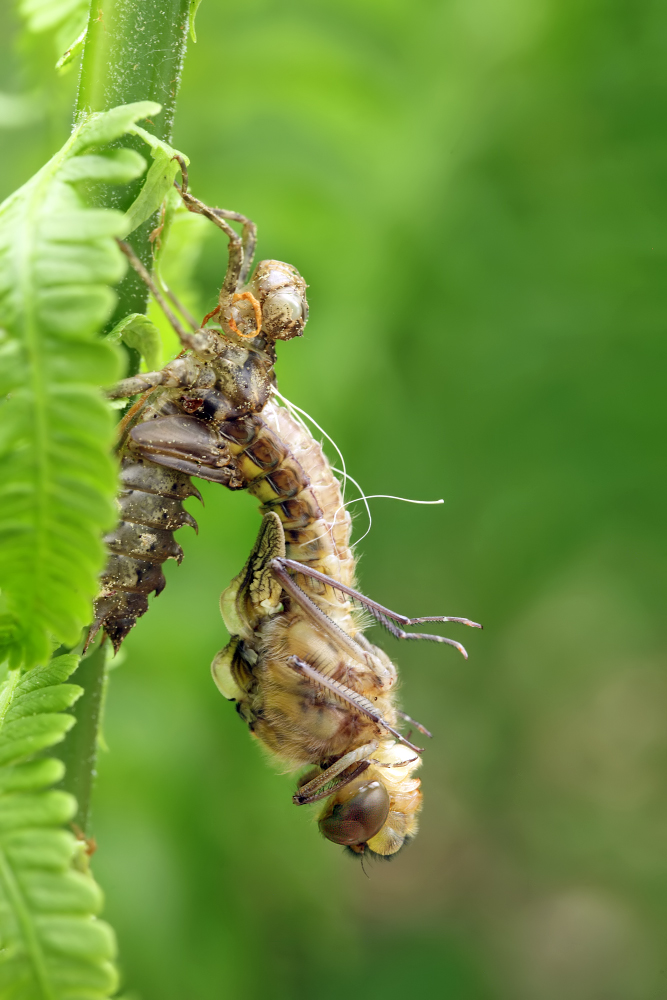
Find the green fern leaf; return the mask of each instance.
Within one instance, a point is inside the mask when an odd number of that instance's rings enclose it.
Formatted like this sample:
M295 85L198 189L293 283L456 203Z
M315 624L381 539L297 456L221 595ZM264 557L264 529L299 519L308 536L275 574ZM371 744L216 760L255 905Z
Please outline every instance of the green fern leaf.
M186 165L189 165L189 157L135 124L127 130L138 136L150 147L151 155L154 161L149 170L141 191L126 213L126 232L130 233L153 215L162 204L166 196L171 192L176 174L179 169L178 157L182 158Z
M112 930L97 918L102 902L100 890L87 870L81 844L65 827L76 813L76 803L72 796L50 787L63 778L63 762L49 757L30 758L59 742L75 721L65 710L83 693L79 686L65 683L78 664L78 657L66 654L28 672L9 671L0 689L0 996L5 1000L104 1000L115 990L117 979L114 966L115 942Z
M76 42L80 40L79 51L82 45L88 21L91 0L20 0L18 8L26 23L27 30L35 34L49 31L52 35L57 53L63 53L67 48L69 57L59 60L60 68L73 58L72 51Z
M145 314L131 313L116 325L108 335L108 340L113 343L121 341L137 351L141 355L147 371L154 371L159 367L161 354L161 344L160 331Z
M51 653L51 638L73 647L89 617L104 556L100 534L114 523L115 468L109 453L113 434L112 412L95 387L110 383L120 374L117 348L99 338L99 330L113 309L115 297L110 287L123 275L126 263L112 236L128 231L124 215L112 210L86 208L77 186L82 182L123 182L142 174L146 162L137 153L124 149L101 153L99 147L123 135L141 118L159 111L159 104L144 102L90 117L76 129L68 142L39 173L0 206L0 396L8 395L0 407L0 460L4 472L0 484L0 582L6 606L0 631L0 659L8 655L11 666L42 664Z

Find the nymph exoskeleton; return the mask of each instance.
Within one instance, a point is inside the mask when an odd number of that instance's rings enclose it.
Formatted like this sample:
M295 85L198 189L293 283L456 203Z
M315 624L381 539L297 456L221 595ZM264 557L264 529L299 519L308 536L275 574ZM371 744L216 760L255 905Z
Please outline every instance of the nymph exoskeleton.
M147 606L147 594L165 585L160 567L165 558L182 558L172 530L194 520L181 506L182 498L197 494L189 475L247 490L262 501L263 525L247 566L222 596L222 613L233 639L212 663L215 681L266 747L291 766L317 765L303 778L294 800L298 805L328 799L319 825L325 837L360 854L392 855L415 833L421 795L415 773L422 751L398 731L399 718L429 734L394 705L395 666L382 651L365 640L355 601L399 638L428 639L465 649L454 639L406 632L398 625L451 621L475 625L466 619L443 617L407 619L368 599L354 589L355 560L350 545L350 517L343 505L340 487L321 448L306 429L272 399L275 341L301 335L307 316L305 283L291 265L273 261L261 262L249 282L255 227L241 215L206 207L188 194L185 171L182 192L187 207L212 219L230 238L229 264L217 308L203 322L218 318L218 327L184 331L129 248L122 246L172 321L184 347L193 351L156 372L124 380L109 395L120 398L146 391L125 419L121 441L121 523L106 540L112 553L103 580L93 632L102 626L117 647ZM226 218L243 222L243 240L227 225Z
M124 379L107 394L113 399L143 394L122 421L119 445L121 491L118 500L121 521L105 539L110 556L102 578L89 640L102 627L117 649L148 605L148 594L164 589L163 561L170 558L181 561L183 553L172 532L186 524L196 527L195 519L182 507L182 499L200 494L189 478L193 475L235 489L252 488L253 479L276 466L275 456L286 453L260 421L253 421L269 400L274 382L275 342L301 336L308 314L305 283L292 265L270 260L260 262L249 281L257 229L251 221L236 213L206 206L188 193L185 166L181 194L188 208L211 219L229 237L229 262L216 310L190 332L183 328L149 275L126 244L119 244L168 316L186 352L160 370ZM286 468L275 482L287 501L294 495ZM229 226L228 219L243 223L242 238ZM243 462L234 460L243 452Z

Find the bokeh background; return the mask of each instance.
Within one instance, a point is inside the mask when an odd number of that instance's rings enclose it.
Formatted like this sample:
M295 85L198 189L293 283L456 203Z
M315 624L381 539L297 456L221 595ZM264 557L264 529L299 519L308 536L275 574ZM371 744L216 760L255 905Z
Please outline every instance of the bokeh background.
M466 633L468 663L451 650L380 641L401 666L403 707L435 731L422 769L425 803L420 836L396 861L362 870L316 832L313 813L291 806L292 777L277 774L209 679L208 663L227 639L216 608L218 593L243 564L260 521L251 498L206 486L198 537L184 529L185 562L168 567L168 588L127 641L125 658L112 673L95 805L96 873L106 890L108 917L118 932L127 1000L198 1000L359 996L372 1000L432 995L465 1000L657 1000L667 999L667 869L665 613L665 384L667 297L667 7L651 0L252 0L241 5L203 0L185 67L174 142L191 156L191 188L204 200L242 211L260 223L260 254L293 262L310 282L311 317L303 341L281 345L280 388L333 435L366 492L445 500L444 508L373 501L373 528L360 547L363 590L406 614L463 613L485 623L484 633ZM77 73L56 80L48 38L17 43L18 20L6 6L2 26L2 196L26 179L66 137ZM191 290L200 312L209 309L225 266L224 239L216 232L205 235Z

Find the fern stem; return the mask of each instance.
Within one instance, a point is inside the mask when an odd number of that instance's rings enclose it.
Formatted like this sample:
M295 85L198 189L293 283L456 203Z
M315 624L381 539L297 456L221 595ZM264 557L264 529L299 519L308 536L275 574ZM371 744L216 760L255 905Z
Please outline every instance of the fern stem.
M66 769L61 787L77 799L77 812L73 821L86 836L90 834L91 799L96 769L99 734L101 725L106 679L106 648L99 644L91 654L82 659L71 680L81 686L84 692L70 711L77 721L61 744L54 749L54 754L62 760Z
M83 56L76 112L77 117L92 111L97 112L138 101L151 100L162 104L162 112L143 126L159 138L170 141L188 33L190 0L93 0ZM76 682L85 690L74 711L77 722L57 751L67 768L62 787L74 795L78 803L77 824L86 835L90 835L90 802L95 773L98 737L106 671L106 651L99 647L82 661L76 673ZM147 288L130 267L117 289L118 301L109 328L131 313L145 313L147 302ZM97 200L100 205L125 211L135 199L143 182L142 178L121 188L107 186ZM130 236L128 241L148 269L152 269L152 245L149 237L156 223L150 218ZM146 148L143 140L126 137L121 144L145 155ZM139 354L130 349L128 376L138 370Z
M162 105L161 113L142 126L159 138L170 142L187 40L190 0L93 0L83 56L76 112L78 116L87 112L108 110L118 105L145 100L156 101ZM118 305L108 327L110 328L131 312L145 313L148 292L145 286L132 269L128 269L125 277L118 287ZM104 206L125 211L135 199L143 182L140 178L120 190L109 188L100 201ZM152 245L149 237L156 223L149 219L130 236L129 242L146 267L151 270ZM146 148L142 140L127 137L122 144L145 155Z

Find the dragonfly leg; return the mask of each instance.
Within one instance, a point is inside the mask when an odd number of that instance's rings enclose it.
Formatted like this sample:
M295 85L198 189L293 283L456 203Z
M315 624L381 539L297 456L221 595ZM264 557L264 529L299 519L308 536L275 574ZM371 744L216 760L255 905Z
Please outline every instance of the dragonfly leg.
M186 350L192 349L204 358L210 358L218 356L221 352L223 341L219 334L212 330L200 329L193 333L186 330L168 305L164 296L157 286L152 277L134 252L131 246L124 241L117 239L117 244L128 259L131 265L147 286L180 340L181 344Z
M154 388L163 383L163 371L158 371L143 374L121 380L105 392L108 399L114 399L127 398Z
M181 323L168 306L163 295L157 287L151 275L128 243L117 238L117 244L133 268L145 283L156 300L178 336L183 347L188 348L192 347L191 341L192 335L182 327Z
M126 398L141 393L161 385L173 388L184 388L192 386L199 373L188 358L177 358L159 371L143 373L122 380L115 384L106 394L109 399Z
M286 662L296 672L308 678L318 685L333 693L335 697L349 705L393 735L397 740L417 753L423 752L423 748L418 747L411 743L385 720L370 701L352 689L319 671L314 667L296 656L289 656Z
M194 317L190 313L187 308L179 299L171 289L166 284L162 275L156 272L161 289L177 310L185 319L191 327L193 331L197 331L200 325Z
M238 473L224 439L209 425L193 416L182 414L172 414L136 424L130 432L128 444L134 454L156 464L210 481L220 483L231 489L243 488L245 483Z
M376 619L387 631L398 639L407 640L425 640L450 645L455 648L467 659L468 655L464 646L457 641L444 637L432 634L406 632L397 626L393 621L377 612L372 608L369 609Z
M254 257L257 239L257 228L256 223L239 213L229 210L214 208L210 209L218 219L236 221L242 223L242 231L241 240L243 255L243 262L237 280L237 288L245 284L248 278Z
M369 759L378 746L377 742L373 741L347 753L320 774L301 786L298 791L293 797L294 804L299 805L306 804L327 797L351 781L369 767ZM350 767L361 762L359 767L355 768L349 775L343 775L336 785L323 791L324 786L326 786Z
M481 629L481 625L466 618L453 616L434 616L411 618L399 614L385 607L354 589L312 568L306 564L285 558L280 561L285 566L302 574L318 580L350 596L370 609L401 623L408 625L432 622L454 622Z
M422 725L412 718L407 714L401 711L397 711L397 715L405 721L414 726L421 733L429 738L432 738L432 733L429 731Z
M364 651L360 644L351 638L318 607L282 567L283 559L276 556L271 563L271 567L273 574L287 594L299 605L312 621L324 631L339 646L343 646L348 653L359 662L368 665L368 658L369 654Z
M479 624L465 618L448 616L437 616L412 619L392 611L353 589L303 563L285 558L274 561L282 567L289 568L301 574L314 578L351 597L369 610L380 624L384 626L391 634L400 639L420 639L447 644L457 648L467 660L467 653L464 647L458 642L445 637L423 633L414 633L406 632L393 623L410 624L418 624L428 622L454 622L464 624L472 627L481 628Z

